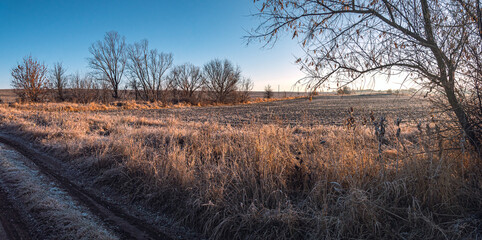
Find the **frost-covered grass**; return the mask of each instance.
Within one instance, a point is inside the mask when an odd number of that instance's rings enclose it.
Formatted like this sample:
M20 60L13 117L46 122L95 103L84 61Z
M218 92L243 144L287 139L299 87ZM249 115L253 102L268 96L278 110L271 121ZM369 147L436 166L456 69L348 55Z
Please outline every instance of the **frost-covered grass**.
M95 179L97 184L111 186L134 201L169 214L213 239L239 238L280 239L300 238L325 239L353 238L434 239L480 238L480 210L482 206L482 188L481 163L466 144L460 150L461 140L449 131L433 135L435 126L429 124L430 130L402 124L400 138L396 134L397 127L389 124L379 153L379 144L372 124L348 128L332 126L298 126L290 127L273 124L248 124L236 127L210 122L183 122L173 118L160 119L131 115L115 116L102 113L49 111L2 107L0 111L0 124L3 130L11 132L42 145Z
M42 239L119 239L111 233L85 208L81 206L47 177L39 172L35 167L25 165L21 155L3 145L0 145L0 184L6 187L27 214L32 216L40 235Z

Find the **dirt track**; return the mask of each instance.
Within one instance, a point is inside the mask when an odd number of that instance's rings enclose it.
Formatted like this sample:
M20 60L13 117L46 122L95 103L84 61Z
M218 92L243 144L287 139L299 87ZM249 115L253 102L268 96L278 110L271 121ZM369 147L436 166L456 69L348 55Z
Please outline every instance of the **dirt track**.
M35 165L42 174L47 176L50 180L55 182L61 189L69 194L74 199L83 206L90 210L97 217L122 239L174 239L171 236L153 227L141 220L126 214L123 210L118 207L108 203L97 197L85 191L68 179L57 172L61 168L56 159L50 157L43 153L36 150L21 140L11 136L0 134L0 142L20 153L29 161ZM4 231L0 227L0 237L5 236L9 239L31 239L29 232L15 210L9 202L6 193L2 190L0 193L0 201L2 205L0 208L1 218L0 218Z
M15 209L12 203L8 198L7 193L0 187L0 239L11 240L23 240L32 239L26 226Z

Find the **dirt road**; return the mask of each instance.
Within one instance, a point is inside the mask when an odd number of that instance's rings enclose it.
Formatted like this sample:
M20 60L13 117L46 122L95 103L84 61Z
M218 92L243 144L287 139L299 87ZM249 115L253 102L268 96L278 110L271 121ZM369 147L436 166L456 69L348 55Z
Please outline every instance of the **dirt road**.
M0 239L51 239L59 237L83 237L99 239L174 239L185 238L181 236L172 236L154 227L142 220L132 216L119 207L104 200L86 191L69 179L61 174L62 167L59 161L39 151L20 139L8 135L0 134L0 218L1 222L0 231ZM31 216L33 224L28 224L25 216ZM10 203L16 201L16 206Z
M11 240L26 240L31 239L28 229L11 202L3 188L0 188L0 239Z

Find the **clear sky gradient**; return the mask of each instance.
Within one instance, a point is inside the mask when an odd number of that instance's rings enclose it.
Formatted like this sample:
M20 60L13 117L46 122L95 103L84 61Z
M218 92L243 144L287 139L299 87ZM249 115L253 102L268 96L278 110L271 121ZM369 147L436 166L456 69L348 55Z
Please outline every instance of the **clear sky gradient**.
M248 35L247 31L257 26L259 20L249 15L258 11L252 0L172 0L168 1L112 0L54 0L37 1L15 0L0 0L0 89L10 88L11 77L10 72L23 57L29 54L50 66L59 61L64 63L70 73L90 71L86 60L90 55L88 48L94 42L102 39L106 32L114 30L126 37L127 44L147 38L151 48L156 48L161 51L173 53L175 65L189 62L201 66L213 58L228 59L240 66L244 75L251 78L255 84L254 90L261 90L269 83L276 91L279 84L282 91L290 91L296 81L304 76L295 63L296 57L301 57L303 53L297 42L287 36L276 43L273 48L264 48L262 43L254 42L247 46L243 36ZM388 87L383 83L377 89Z

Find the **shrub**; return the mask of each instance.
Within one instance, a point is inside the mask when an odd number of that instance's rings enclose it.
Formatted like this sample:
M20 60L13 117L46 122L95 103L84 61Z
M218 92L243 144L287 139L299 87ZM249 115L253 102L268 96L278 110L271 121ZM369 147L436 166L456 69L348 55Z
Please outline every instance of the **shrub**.
M351 89L347 86L343 86L345 87L342 87L337 90L337 94L342 95L346 95L351 94Z
M22 101L28 101L37 102L42 101L48 87L47 68L44 64L39 62L30 56L24 58L22 63L18 64L16 68L12 69L11 76L12 74L13 79L11 84L15 91Z

